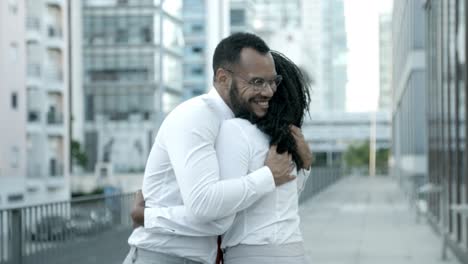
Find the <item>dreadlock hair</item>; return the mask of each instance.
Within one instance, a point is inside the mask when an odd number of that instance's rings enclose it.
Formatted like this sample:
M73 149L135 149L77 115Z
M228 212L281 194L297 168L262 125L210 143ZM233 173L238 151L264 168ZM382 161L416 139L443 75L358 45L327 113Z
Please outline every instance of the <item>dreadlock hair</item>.
M301 128L304 116L309 109L310 98L309 89L309 84L306 77L298 66L295 64L283 54L276 51L271 51L275 63L275 67L278 74L282 75L283 79L270 101L267 113L264 117L254 122L261 131L270 136L270 145L277 145L277 149L278 153L283 153L287 151L292 154L292 157L298 168L302 167L303 163L298 153L296 143L290 131L289 127L291 124Z

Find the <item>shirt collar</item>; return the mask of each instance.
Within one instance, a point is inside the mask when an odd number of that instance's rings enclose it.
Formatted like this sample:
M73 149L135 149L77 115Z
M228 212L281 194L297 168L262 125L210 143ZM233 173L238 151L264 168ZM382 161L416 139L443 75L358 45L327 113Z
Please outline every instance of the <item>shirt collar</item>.
M208 93L207 95L211 98L212 98L215 106L224 119L230 119L234 118L234 113L221 97L218 92L215 88L212 88Z

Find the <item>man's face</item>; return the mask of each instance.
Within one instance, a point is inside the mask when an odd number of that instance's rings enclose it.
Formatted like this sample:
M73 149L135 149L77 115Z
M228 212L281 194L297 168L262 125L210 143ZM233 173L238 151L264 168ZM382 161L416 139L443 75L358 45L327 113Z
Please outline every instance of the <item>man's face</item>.
M269 80L274 79L276 75L275 65L272 57L270 53L265 54L261 54L253 49L247 48L242 50L239 64L233 68L231 74L232 80L229 93L230 104L233 111L236 116L251 119L247 117L249 116L252 118L261 118L265 116L269 106L269 102L273 95L277 87L272 87L268 84L257 92L252 85L252 80L258 79Z

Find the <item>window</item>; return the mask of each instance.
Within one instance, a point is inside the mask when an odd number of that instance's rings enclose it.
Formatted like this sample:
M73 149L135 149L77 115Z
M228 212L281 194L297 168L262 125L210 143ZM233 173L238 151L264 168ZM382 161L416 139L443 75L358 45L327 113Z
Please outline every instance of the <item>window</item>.
M11 202L18 202L23 201L24 197L23 194L12 194L8 196L8 201Z
M239 9L232 9L230 12L230 20L232 26L241 26L245 25L245 19L246 21L245 14L245 10Z
M9 9L12 14L16 14L18 10L18 5L17 0L9 0Z
M203 48L198 46L194 46L193 48L192 46L192 52L195 53L202 53L203 52Z
M11 148L11 168L17 168L19 167L20 153L19 148L16 146L15 146Z
M125 29L117 29L115 42L118 43L127 43L128 41L128 31Z
M17 93L15 92L13 92L11 98L11 105L13 109L17 109L18 103Z
M192 74L197 75L203 75L203 68L201 67L195 67L193 68L192 69Z
M192 33L198 33L203 32L203 25L201 24L195 24L193 25L192 26Z
M18 60L19 54L18 47L17 43L11 43L10 46L10 54L11 62L16 62Z

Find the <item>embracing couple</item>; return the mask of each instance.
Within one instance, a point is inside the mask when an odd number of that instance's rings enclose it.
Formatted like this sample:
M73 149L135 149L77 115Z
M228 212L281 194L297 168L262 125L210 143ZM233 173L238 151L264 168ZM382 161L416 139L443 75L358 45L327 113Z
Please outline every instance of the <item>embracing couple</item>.
M307 263L299 227L298 196L305 183L312 160L312 155L300 129L310 101L307 81L297 66L282 54L270 50L264 41L255 35L247 33L236 33L222 40L216 48L213 56L214 88L206 94L191 99L176 107L165 119L160 128L148 158L143 181L142 194L138 195L132 218L136 227L128 240L131 249L123 263L155 263L172 264L193 263L214 264L224 254L224 264L267 263Z

